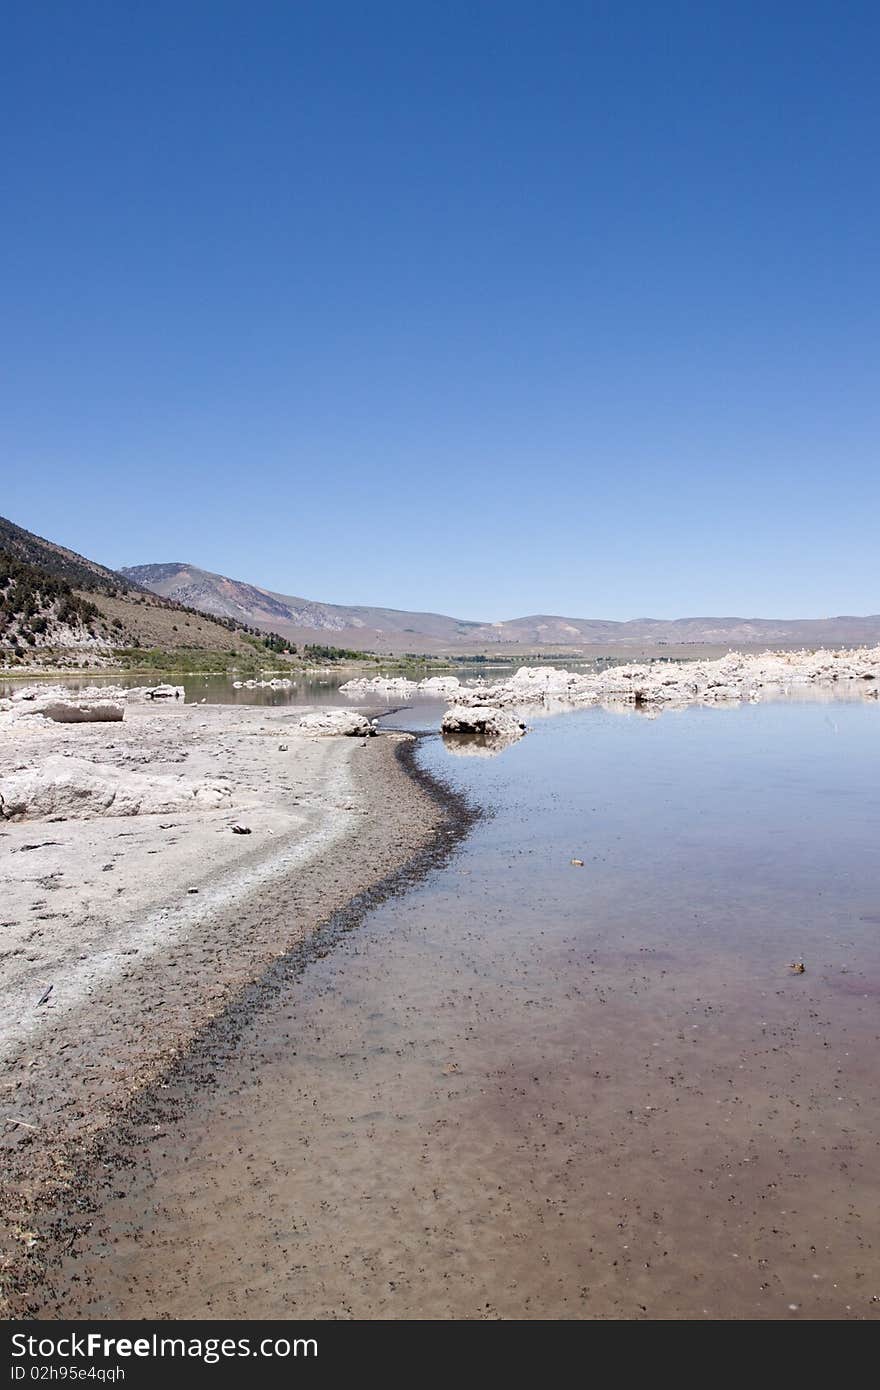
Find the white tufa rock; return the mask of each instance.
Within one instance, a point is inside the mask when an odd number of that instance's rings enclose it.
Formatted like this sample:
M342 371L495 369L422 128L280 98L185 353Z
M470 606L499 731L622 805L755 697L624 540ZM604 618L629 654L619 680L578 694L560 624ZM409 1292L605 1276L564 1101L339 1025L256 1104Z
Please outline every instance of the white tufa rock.
M456 695L461 688L461 681L455 677L447 677L435 676L420 681L417 687L418 693L430 696L441 696Z
M780 694L795 688L844 684L871 696L880 688L880 647L871 649L805 652L730 653L719 660L708 662L657 662L607 668L603 672L573 673L551 667L522 667L510 679L490 686L463 688L457 698L459 707L515 708L539 705L549 709L555 706L626 705L643 708L680 707L690 703L757 702L766 694Z
M302 716L298 721L296 727L300 732L316 737L332 736L367 737L375 734L376 730L365 716L355 711L343 709L326 708Z
M415 693L417 689L417 683L403 677L393 677L378 676L371 678L355 678L345 683L339 687L340 693L354 695L360 697L375 695L384 699L390 695L409 696Z
M449 676L434 676L415 682L404 677L380 676L370 678L355 678L340 686L340 693L363 697L374 695L383 698L394 695L407 697L416 694L438 697L456 695L462 685L458 678Z
M442 719L441 728L444 734L467 735L480 735L488 739L501 738L508 739L521 737L525 730L525 724L508 711L490 706L473 707L458 705L447 710Z
M122 721L124 717L124 706L118 703L102 700L90 702L55 701L42 706L39 711L44 717L59 723L112 722Z
M184 704L184 687L165 684L148 687L124 687L116 685L91 686L80 689L59 685L31 685L15 692L5 708L15 716L40 714L60 722L95 722L123 719L125 703Z
M231 792L225 787L165 776L149 776L77 759L55 756L46 759L40 766L21 769L0 780L0 810L4 819L29 820L50 818L85 819L106 816L128 816L196 810L200 811L222 809L230 804Z

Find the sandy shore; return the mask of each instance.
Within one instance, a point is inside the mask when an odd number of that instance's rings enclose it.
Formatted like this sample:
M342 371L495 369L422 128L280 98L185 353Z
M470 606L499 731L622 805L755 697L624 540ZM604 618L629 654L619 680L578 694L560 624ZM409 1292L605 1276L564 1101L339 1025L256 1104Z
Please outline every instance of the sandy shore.
M450 815L403 766L410 738L392 733L369 739L308 736L296 727L301 710L178 704L127 706L123 723L56 724L40 718L0 721L0 789L48 767L92 765L99 776L134 785L147 774L164 795L185 791L180 808L136 814L72 814L0 821L0 1123L3 1149L3 1296L9 1311L38 1308L41 1273L70 1222L98 1138L120 1120L133 1098L162 1077L205 1026L285 953L305 941L356 897L390 881L436 842Z

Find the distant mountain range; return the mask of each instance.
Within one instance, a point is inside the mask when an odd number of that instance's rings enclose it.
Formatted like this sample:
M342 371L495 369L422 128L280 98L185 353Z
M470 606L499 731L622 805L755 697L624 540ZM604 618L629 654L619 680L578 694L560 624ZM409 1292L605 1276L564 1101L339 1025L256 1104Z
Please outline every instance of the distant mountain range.
M387 639L424 638L448 643L482 625L464 622L438 614L369 607L334 605L278 593L181 563L124 567L121 573L130 580L162 596L220 618L230 618L272 630L295 641L314 642L317 634L336 645L373 649L378 644L387 650Z
M494 623L395 609L329 604L275 592L186 564L173 562L126 567L120 572L130 581L159 595L219 618L234 619L253 627L276 632L294 642L331 641L334 645L383 652L467 653L472 652L562 652L587 646L627 649L647 647L852 644L880 642L880 615L795 620L727 617L686 618L674 620L643 618L622 622L535 615Z
M726 618L636 619L625 622L537 615L490 623L427 612L324 603L273 591L181 563L138 565L115 571L0 517L0 661L29 660L43 648L69 648L80 656L131 647L228 653L231 658L253 660L276 635L299 646L314 644L362 650L381 654L422 653L442 655L497 654L504 656L571 654L588 648L633 655L662 649L693 654L744 646L880 644L880 615L795 620Z

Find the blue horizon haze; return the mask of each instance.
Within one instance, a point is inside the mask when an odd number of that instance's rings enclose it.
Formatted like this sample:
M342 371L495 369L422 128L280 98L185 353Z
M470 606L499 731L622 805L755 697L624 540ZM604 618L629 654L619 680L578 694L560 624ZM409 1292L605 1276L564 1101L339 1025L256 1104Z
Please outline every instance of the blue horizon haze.
M14 0L4 7L0 317L0 515L113 567L177 560L312 600L435 611L488 622L540 612L582 618L724 616L797 618L880 612L878 427L880 322L878 57L880 8L867 3L585 2L282 3L278 0L156 0L149 6Z

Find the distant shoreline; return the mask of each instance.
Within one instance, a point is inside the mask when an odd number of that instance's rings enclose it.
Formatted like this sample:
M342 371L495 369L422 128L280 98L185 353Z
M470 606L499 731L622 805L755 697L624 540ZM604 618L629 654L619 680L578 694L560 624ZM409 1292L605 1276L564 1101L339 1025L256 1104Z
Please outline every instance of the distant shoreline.
M365 660L312 665L292 664L249 666L235 664L211 666L170 663L164 666L97 664L93 661L81 664L11 666L0 664L0 680L25 680L87 676L100 679L121 676L201 675L230 678L245 674L288 676L328 673L337 674L362 673L369 670L403 672L409 669L425 667L436 673L466 667L478 675L485 669L534 664L589 663L606 660L631 662L660 661L717 660L732 651L752 655L772 651L819 651L823 643L785 642L642 644L594 644L550 651L533 648L446 653L425 653L406 657L399 655L376 656ZM852 651L861 649L866 643L854 640L828 644L835 650Z

